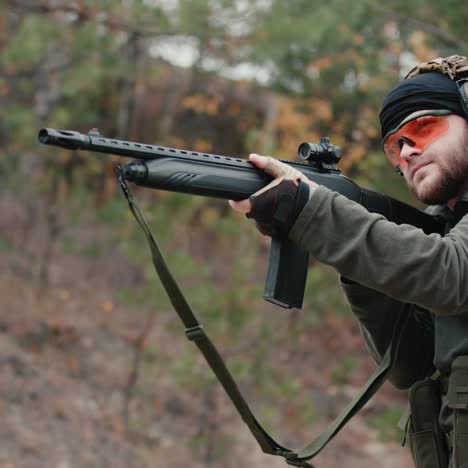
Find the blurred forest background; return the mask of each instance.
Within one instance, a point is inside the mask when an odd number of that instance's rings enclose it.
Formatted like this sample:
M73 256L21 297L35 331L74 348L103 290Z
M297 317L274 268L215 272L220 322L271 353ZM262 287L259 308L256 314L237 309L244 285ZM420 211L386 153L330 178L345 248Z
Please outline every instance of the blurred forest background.
M298 144L328 136L343 149L342 171L362 185L413 203L398 177L384 159L380 148L378 113L383 96L416 62L467 51L468 3L464 0L328 0L0 0L0 266L0 468L149 467L285 467L285 463L262 454L193 344L186 340L181 326L153 272L146 244L117 188L112 168L119 158L71 152L37 144L37 131L44 126L86 131L97 126L105 136L242 157L253 151L295 160ZM335 272L311 262L304 310L281 310L261 299L270 245L244 217L232 212L224 201L139 189L135 190L170 265L210 336L219 347L260 420L282 444L300 448L344 407L374 368L340 291ZM399 447L402 435L396 425L405 410L406 394L387 386L317 458L317 467L411 467L407 449Z

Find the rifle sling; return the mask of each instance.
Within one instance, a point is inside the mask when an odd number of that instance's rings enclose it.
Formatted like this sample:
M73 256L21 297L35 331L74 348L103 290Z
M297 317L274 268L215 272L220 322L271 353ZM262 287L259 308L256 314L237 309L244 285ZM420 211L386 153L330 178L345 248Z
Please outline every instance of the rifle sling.
M401 334L407 320L407 316L402 314L398 318L395 325L391 342L379 365L360 392L333 422L309 444L300 451L293 451L280 445L267 433L256 419L240 391L232 375L226 366L221 356L197 319L162 257L160 250L138 205L124 179L119 166L115 170L122 190L128 202L130 210L144 232L151 251L153 263L156 271L176 312L184 325L187 338L195 343L203 355L234 405L260 446L264 453L284 457L287 463L293 466L314 468L307 461L316 456L325 446L366 403L372 397L385 381L388 373L392 366L399 346Z

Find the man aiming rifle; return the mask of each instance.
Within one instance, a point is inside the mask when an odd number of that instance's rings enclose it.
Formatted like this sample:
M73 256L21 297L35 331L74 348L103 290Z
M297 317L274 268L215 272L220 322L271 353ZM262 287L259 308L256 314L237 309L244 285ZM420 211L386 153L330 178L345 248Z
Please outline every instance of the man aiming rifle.
M300 145L299 154L311 164L284 163L269 157L251 155L250 162L236 158L105 138L94 130L85 135L71 130L42 129L39 133L40 142L72 150L85 150L140 159L117 169L120 184L131 209L147 238L155 267L177 313L185 326L185 334L200 350L264 452L284 458L290 466L311 467L309 463L377 390L387 377L399 388L410 388L411 418L407 427L414 460L418 468L456 468L468 466L468 215L468 80L468 61L465 57L453 56L419 65L389 93L384 102L380 117L384 153L418 199L429 205L428 215L381 194L362 189L341 174L334 164L340 159L336 148L328 142ZM259 231L273 238L264 296L268 300L284 307L301 307L309 254L336 269L341 275L343 287L370 351L379 365L361 391L330 426L302 450L293 451L279 444L265 431L253 414L218 352L193 313L166 265L153 236L128 186L127 180L145 187L235 200L230 205L256 221Z
M404 179L415 198L429 205L428 212L442 216L446 225L446 235L430 234L407 224L396 225L378 214L371 213L356 203L310 180L295 168L269 157L250 155L250 161L274 177L273 181L248 199L229 203L255 220L260 231L269 236L287 236L319 261L332 266L341 274L341 283L373 357L379 362L392 339L392 331L397 321L406 318L400 334L400 345L388 378L400 389L410 388L411 419L408 428L413 457L418 468L468 467L468 215L468 77L468 60L464 57L452 56L419 65L386 96L380 115L384 154ZM290 200L286 214L283 200Z

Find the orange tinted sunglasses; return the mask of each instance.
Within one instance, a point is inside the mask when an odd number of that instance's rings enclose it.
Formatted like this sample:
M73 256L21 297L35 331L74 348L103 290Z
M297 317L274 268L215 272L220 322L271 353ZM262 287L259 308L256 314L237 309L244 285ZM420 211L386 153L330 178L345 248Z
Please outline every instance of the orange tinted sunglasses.
M408 164L401 157L401 151L405 143L412 147L423 149L433 142L447 131L449 127L449 122L446 117L453 112L447 110L432 110L403 121L398 127L388 133L384 138L383 149L385 154L393 166L404 167Z

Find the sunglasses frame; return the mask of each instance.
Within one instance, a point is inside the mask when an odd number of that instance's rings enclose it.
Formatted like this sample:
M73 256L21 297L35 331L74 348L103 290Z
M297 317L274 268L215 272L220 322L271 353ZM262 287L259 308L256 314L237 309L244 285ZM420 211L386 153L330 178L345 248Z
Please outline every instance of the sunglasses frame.
M460 96L460 100L462 105L465 116L468 116L468 77L464 77L457 80L456 81Z

